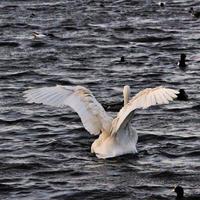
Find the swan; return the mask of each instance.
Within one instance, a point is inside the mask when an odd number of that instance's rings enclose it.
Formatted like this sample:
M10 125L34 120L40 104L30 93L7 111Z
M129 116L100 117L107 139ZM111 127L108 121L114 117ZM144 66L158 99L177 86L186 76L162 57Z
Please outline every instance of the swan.
M132 98L130 100L130 86L126 85L123 90L124 101L124 105L114 119L105 111L103 107L96 99L90 90L82 86L66 86L58 85L51 87L46 87L35 89L30 89L24 92L24 96L25 100L29 103L40 103L52 106L61 107L69 106L77 112L82 121L83 125L88 132L93 135L99 135L98 139L93 142L91 146L91 152L96 154L97 158L102 158L104 159L114 157L125 154L131 154L137 153L136 145L138 138L136 130L131 127L130 121L132 118L135 110L140 108L144 109L154 105L161 104L167 104L174 99L177 98L178 91L160 86L153 88L147 88L141 91Z

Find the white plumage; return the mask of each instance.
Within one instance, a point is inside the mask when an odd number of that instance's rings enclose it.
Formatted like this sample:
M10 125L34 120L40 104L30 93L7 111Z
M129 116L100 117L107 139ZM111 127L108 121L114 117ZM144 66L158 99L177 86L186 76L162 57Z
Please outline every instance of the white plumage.
M94 141L91 147L91 152L96 154L97 157L102 158L108 158L130 153L137 153L136 145L138 137L136 131L131 127L130 122L132 118L134 110L140 108L144 109L157 104L167 104L175 98L179 92L175 90L162 87L148 88L143 90L137 94L129 101L130 90L130 86L124 86L123 95L124 93L124 105L117 115L117 117L113 119L106 112L100 103L96 99L91 92L91 91L81 86L64 86L58 85L54 87L47 87L36 89L31 89L24 92L25 93L24 97L28 103L42 103L48 105L60 107L69 106L77 112L80 117L83 124L86 130L91 134L98 135L99 133L99 138Z
M46 35L42 33L34 32L32 34L35 40L36 39L39 38L37 39L41 38L44 38L48 35Z

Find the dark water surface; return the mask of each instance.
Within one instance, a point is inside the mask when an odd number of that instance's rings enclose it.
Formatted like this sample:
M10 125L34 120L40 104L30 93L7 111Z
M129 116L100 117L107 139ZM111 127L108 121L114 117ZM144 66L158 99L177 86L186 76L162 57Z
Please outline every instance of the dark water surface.
M188 12L189 7L200 8L200 0L167 0L165 9L161 8L156 4L148 5L142 0L108 0L104 1L90 0L27 0L1 0L0 5L0 172L0 199L9 200L49 200L110 199L134 200L143 199L175 199L175 194L171 192L174 185L181 184L185 189L186 194L200 193L200 92L200 19L193 18ZM90 88L99 101L106 107L111 106L113 116L119 110L112 108L114 102L118 103L122 101L122 89L125 84L131 85L133 95L142 89L162 85L177 89L184 88L190 97L189 101L177 101L168 105L137 111L131 124L138 130L139 140L137 147L139 152L135 157L131 155L105 160L98 159L90 153L90 146L95 138L90 136L83 127L77 115L68 108L62 109L26 103L22 96L22 92L31 87L51 86L56 84L71 85L79 84ZM184 71L179 69L176 64L181 53L186 53L188 68ZM32 31L48 34L50 35L42 39L33 39ZM121 55L125 56L126 62L119 63Z

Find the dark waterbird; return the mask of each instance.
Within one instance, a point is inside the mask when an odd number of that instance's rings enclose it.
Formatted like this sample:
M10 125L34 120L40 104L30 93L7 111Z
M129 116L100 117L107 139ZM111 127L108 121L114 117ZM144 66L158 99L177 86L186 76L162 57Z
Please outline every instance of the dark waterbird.
M120 62L125 62L125 57L123 55L120 60Z
M185 62L186 60L185 61L186 57L186 54L182 53L180 56L180 61L179 59L178 65L180 69L184 70L186 67L187 66Z
M200 200L200 195L196 195L185 197L184 196L184 191L183 187L182 187L178 185L178 186L175 187L174 192L176 192L177 196L176 195L176 200Z
M32 18L36 16L33 12L30 16Z
M162 9L163 8L165 7L165 3L164 2L160 2L159 5Z
M189 11L189 13L192 13L190 14L196 18L200 18L200 11L194 11L194 8L192 6Z
M104 8L105 6L103 2L99 4L100 7Z
M179 92L179 94L177 94L177 100L186 101L188 100L188 96L185 91L184 89L180 89Z

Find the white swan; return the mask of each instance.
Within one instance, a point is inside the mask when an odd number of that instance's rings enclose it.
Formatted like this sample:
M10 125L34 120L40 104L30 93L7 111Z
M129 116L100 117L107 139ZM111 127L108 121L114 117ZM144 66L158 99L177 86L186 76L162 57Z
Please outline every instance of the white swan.
M94 141L91 147L91 152L96 154L97 157L102 158L108 158L131 153L137 153L136 145L138 138L136 131L131 126L130 120L133 116L133 112L135 109L142 108L144 109L157 104L167 104L175 98L179 92L175 90L162 87L150 88L145 89L138 93L133 98L129 100L130 92L130 86L124 86L123 94L124 96L124 105L117 115L117 117L113 119L106 112L100 103L96 99L91 92L91 91L81 86L64 86L58 85L54 87L47 87L36 89L32 89L25 91L25 96L27 103L42 103L48 105L60 107L69 106L77 112L80 117L83 124L86 130L91 134L95 135L99 135L99 138Z

